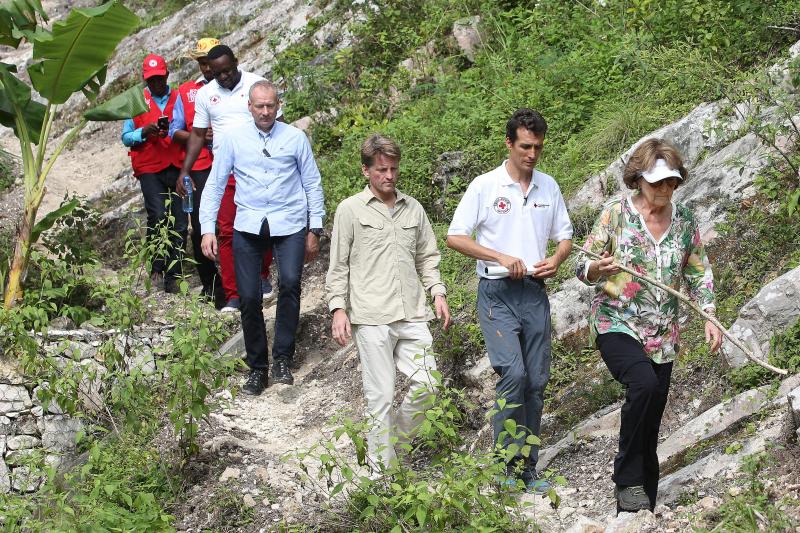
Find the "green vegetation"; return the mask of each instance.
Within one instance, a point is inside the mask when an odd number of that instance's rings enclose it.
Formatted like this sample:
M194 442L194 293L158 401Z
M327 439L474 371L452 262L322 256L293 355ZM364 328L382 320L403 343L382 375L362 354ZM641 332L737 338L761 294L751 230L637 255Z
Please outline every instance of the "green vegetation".
M18 176L18 168L15 159L13 155L3 150L0 150L0 193L2 193L13 185L14 181Z
M140 21L138 29L144 29L159 24L164 20L189 4L192 0L161 0L158 2L153 2L145 0L125 0L124 3L129 9L139 15ZM98 5L104 2L99 0Z
M226 387L237 360L219 356L217 349L227 335L225 322L217 319L214 310L190 297L186 281L180 283L182 295L170 318L175 325L169 342L152 354L133 340L135 328L147 318L148 307L140 288L148 288L151 259L165 252L170 230L162 226L159 238L145 242L138 227L131 229L126 237L125 259L129 266L111 280L99 278L97 258L88 237L95 229L97 214L72 200L64 199L73 208L53 222L51 230L41 239L46 250L32 254L33 265L23 301L10 310L0 310L0 349L6 358L19 361L22 371L40 386L39 399L45 408L52 404L83 421L85 429L79 436L78 463L60 474L41 456L30 461L34 479L43 476L43 483L35 495L11 494L0 496L0 505L4 510L4 527L10 531L172 531L169 509L184 489L180 468L197 450L198 423L215 407L211 391ZM29 331L39 332L47 340L47 326L55 316L65 316L78 323L84 322L117 331L98 347L96 356L85 359L75 346L65 341L56 350L43 350ZM179 446L153 444L157 435L163 434L166 424L179 439Z
M714 526L709 529L702 529L697 531L712 532L731 532L742 533L756 531L790 531L796 526L785 512L780 509L767 487L761 473L772 459L767 451L744 458L741 469L746 475L744 489L741 494L734 497L729 497L719 509L707 517Z
M690 109L700 101L721 97L725 81L749 72L749 68L792 41L793 35L766 28L770 24L784 23L796 14L794 1L750 1L732 3L712 0L653 2L607 1L605 8L594 2L511 2L485 0L383 1L350 7L348 2L327 2L334 11L355 10L352 45L336 52L313 45L309 37L280 54L273 73L287 82L286 113L291 119L335 107L338 113L333 121L316 126L313 133L326 188L329 209L363 185L357 162L357 146L369 131L379 130L398 139L405 151L401 165L403 188L430 208L436 192L429 182L439 153L462 150L469 158L459 188L476 175L495 166L503 156L503 128L506 117L518 106L539 108L551 125L541 169L555 176L567 195L588 175L604 167L632 141ZM455 20L479 13L485 43L472 65L458 53L448 35ZM430 42L438 53L422 72L412 74L398 67L399 62ZM457 197L464 189L454 188L447 194Z
M514 496L523 486L501 486L500 481L505 479L505 463L518 454L527 455L531 445L540 444L537 437L529 435L522 447L512 443L507 450L471 451L466 449L461 426L465 423L464 408L470 406L462 390L437 385L437 395L428 398L425 415L413 444L397 445L400 462L389 467L372 463L367 456L366 433L369 424L340 417L333 420L337 427L329 438L320 442L311 449L298 454L301 466L308 476L308 482L329 496L331 501L330 524L322 524L322 530L375 531L430 531L434 532L455 531L518 532L539 530L521 514L523 504ZM507 434L521 437L520 430L512 420L508 420L501 439ZM342 448L340 439L344 435L355 449L355 464L352 451ZM559 503L558 494L552 489L547 493L554 507ZM549 472L546 475L555 483L563 485L566 480ZM441 384L441 374L434 371L432 378Z

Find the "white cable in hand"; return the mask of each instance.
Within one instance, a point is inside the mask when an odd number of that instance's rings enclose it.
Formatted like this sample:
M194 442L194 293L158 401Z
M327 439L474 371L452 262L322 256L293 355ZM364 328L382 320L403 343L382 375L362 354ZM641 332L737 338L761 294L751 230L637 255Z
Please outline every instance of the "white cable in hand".
M496 265L498 266L486 266L484 269L486 275L491 276L508 277L509 273L508 269L502 266ZM534 269L529 269L526 271L526 275L535 275L537 271Z

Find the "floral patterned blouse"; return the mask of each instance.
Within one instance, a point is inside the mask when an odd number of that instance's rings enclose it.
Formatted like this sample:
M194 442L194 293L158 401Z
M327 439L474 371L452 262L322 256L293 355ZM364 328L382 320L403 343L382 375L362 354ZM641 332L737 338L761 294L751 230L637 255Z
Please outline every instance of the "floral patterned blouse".
M676 290L685 282L690 297L704 310L714 307L713 274L701 241L698 227L691 212L681 204L672 203L672 219L669 227L660 240L656 240L648 230L643 218L632 203L633 196L629 195L607 203L582 248L601 255L605 248L615 257L616 262L659 281ZM599 279L594 283L588 281L587 275L590 258L580 253L576 267L576 275L582 282L597 287L597 293L592 302L589 321L592 343L599 334L615 332L631 335L642 343L645 353L657 364L673 361L679 351L679 302L676 297L623 271L615 275Z

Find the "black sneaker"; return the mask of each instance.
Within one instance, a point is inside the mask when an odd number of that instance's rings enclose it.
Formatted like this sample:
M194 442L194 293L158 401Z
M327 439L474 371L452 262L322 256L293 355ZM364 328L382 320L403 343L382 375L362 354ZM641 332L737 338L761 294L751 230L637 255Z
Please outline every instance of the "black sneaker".
M172 294L176 294L180 293L180 288L176 278L164 276L164 289L165 293Z
M246 394L257 396L261 394L267 386L268 382L267 372L262 369L252 369L246 382L242 388L242 392Z
M289 368L288 362L282 359L273 361L272 370L272 378L274 383L280 383L292 385L294 381L293 377Z
M617 501L617 508L618 512L637 512L641 510L649 510L651 506L649 498L645 492L642 485L637 486L615 487L615 494Z

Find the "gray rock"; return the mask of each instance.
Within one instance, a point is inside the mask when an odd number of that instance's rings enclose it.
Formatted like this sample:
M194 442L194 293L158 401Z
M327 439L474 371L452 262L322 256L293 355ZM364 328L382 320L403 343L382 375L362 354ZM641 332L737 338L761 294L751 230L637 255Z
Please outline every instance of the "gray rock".
M12 430L12 420L5 416L0 416L0 435L7 435L11 434Z
M600 410L568 432L566 436L553 445L542 449L539 454L537 465L537 469L545 469L556 456L565 450L573 443L580 439L584 439L602 436L613 436L619 434L620 414L620 403L615 403Z
M464 180L465 185L471 178L465 155L463 151L453 151L440 154L435 165L434 173L431 179L432 185L440 191L439 197L434 200L433 207L433 211L436 218L442 219L446 217L447 213L447 207L446 203L448 198L452 199L452 195L449 189L451 183L456 177Z
M715 140L710 138L707 132L707 124L714 121L722 108L721 103L701 103L686 116L679 120L655 131L636 142L618 159L613 162L603 171L597 175L589 178L584 185L568 202L569 209L573 210L588 206L602 205L611 195L625 188L622 178L624 167L633 151L643 142L650 138L664 138L672 142L681 151L687 168L692 169L700 156L704 151L715 147Z
M452 32L458 46L469 61L474 62L476 52L482 45L483 41L479 26L481 20L479 16L473 16L458 20L454 23Z
M5 435L0 435L0 461L2 461L2 457L5 455L7 448L7 436Z
M67 330L76 329L76 324L69 318L64 316L60 316L52 319L49 324L49 327L54 329L61 330Z
M0 458L0 494L4 494L10 492L11 488L11 482L8 468L5 462Z
M659 461L663 468L667 468L680 456L693 446L722 433L738 423L760 411L769 402L785 397L793 389L800 386L800 375L795 375L785 379L775 396L770 393L771 386L767 385L744 392L709 409L692 420L671 434L658 448Z
M464 378L466 382L476 388L481 389L488 381L492 379L494 372L487 354L484 354L476 363L476 364L464 372Z
M21 371L17 365L16 361L11 360L4 357L0 356L0 385L22 385L25 381Z
M32 449L41 446L41 440L36 437L28 435L15 435L7 438L6 445L9 450L13 450Z
M636 513L621 513L608 524L604 533L639 533L656 530L658 526L658 522L654 514L647 510L643 510Z
M26 388L20 385L14 385L2 384L0 387L0 415L15 412L19 412L28 409L33 405L29 394Z
M220 476L219 481L224 483L232 479L239 479L241 473L240 469L232 467L227 467Z
M669 504L677 500L682 493L690 489L703 479L721 479L725 476L736 472L744 457L763 451L767 446L779 439L783 432L783 412L779 415L768 418L758 429L754 436L742 442L743 447L737 452L732 454L726 454L722 452L715 452L662 478L659 482L659 503Z
M797 267L763 287L740 311L739 316L729 330L747 346L757 345L764 354L768 353L770 340L773 335L784 331L794 324L800 316L800 267ZM733 369L744 365L749 361L741 350L726 341L722 347L725 363Z
M586 285L576 278L570 278L563 282L559 290L550 296L550 301L552 324L553 331L559 340L588 327L588 318L591 302L595 294L595 289Z
M65 415L45 415L40 421L41 436L43 446L47 451L61 452L74 449L75 445L75 440L78 432L83 430L84 424L80 419L69 417Z
M790 415L795 428L800 429L800 386L791 391L787 396Z
M605 530L605 525L597 521L580 514L576 521L567 529L565 533L603 533Z
M715 224L724 220L727 207L731 204L754 195L756 191L754 180L768 164L770 152L754 134L747 134L708 156L698 165L690 170L690 178L675 191L674 199L684 204L692 210L698 223L702 235L709 235Z
M19 466L21 467L14 468L11 474L12 487L15 491L20 492L28 493L36 491L39 487L44 479L44 477L34 470L26 466Z
M34 389L32 394L34 403L39 405L39 392L43 389L49 388L49 382L44 382L38 386ZM48 413L53 414L63 414L63 410L59 407L57 402L54 399L49 402L47 409ZM44 410L41 406L37 406L40 410ZM44 413L40 413L36 416L42 416Z
M35 460L40 454L39 450L32 448L25 448L18 450L9 450L5 457L6 464L12 467L28 464Z
M38 436L39 434L36 418L37 417L32 414L20 416L15 423L14 433L18 435L23 435Z

